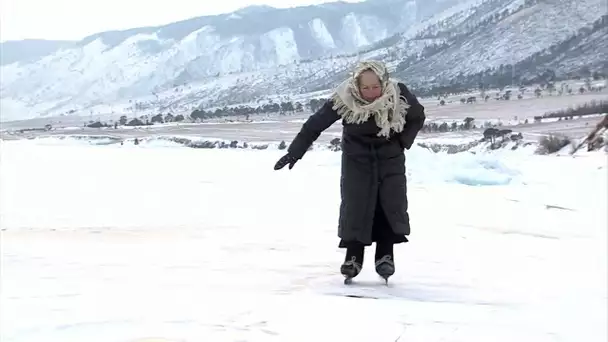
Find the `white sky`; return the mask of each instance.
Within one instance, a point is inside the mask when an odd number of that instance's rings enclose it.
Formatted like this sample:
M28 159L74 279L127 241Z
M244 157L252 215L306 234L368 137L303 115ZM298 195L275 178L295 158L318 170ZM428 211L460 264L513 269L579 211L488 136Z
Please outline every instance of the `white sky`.
M78 40L95 33L112 30L119 30L144 26L156 26L194 17L224 13L251 5L264 4L276 7L289 7L330 2L330 0L168 0L161 1L141 0L0 0L0 41L27 39L72 40ZM346 0L346 2L360 2L357 0Z

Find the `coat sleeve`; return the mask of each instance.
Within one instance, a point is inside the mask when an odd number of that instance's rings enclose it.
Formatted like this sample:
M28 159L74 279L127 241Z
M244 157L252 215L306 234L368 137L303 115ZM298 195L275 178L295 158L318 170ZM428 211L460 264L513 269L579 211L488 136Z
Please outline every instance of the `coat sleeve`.
M403 130L399 135L399 139L402 147L409 150L413 144L418 133L423 127L426 117L424 112L424 108L404 84L399 83L399 87L402 95L406 98L410 106L406 115L406 123Z
M334 103L329 99L319 110L309 117L302 127L300 131L289 146L288 150L289 154L298 159L301 159L311 145L319 137L322 132L328 128L340 118L336 111L332 108Z

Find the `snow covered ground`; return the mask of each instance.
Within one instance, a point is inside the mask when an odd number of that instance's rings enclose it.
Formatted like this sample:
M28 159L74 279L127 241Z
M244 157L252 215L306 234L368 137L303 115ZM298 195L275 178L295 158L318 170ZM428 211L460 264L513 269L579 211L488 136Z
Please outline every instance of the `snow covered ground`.
M534 87L530 87L523 100L516 99L516 95L509 101L497 101L492 98L486 102L481 99L479 93L475 92L464 94L458 94L447 97L445 106L440 106L437 97L419 99L425 107L425 112L429 120L450 122L454 120L463 120L467 117L473 117L480 124L486 121L492 121L501 120L506 124L511 121L517 121L522 122L526 119L532 121L534 116L542 115L551 112L573 108L595 101L608 101L608 88L600 92L587 92L583 94L544 96L537 99L533 94ZM17 130L27 128L41 128L50 123L55 130L71 131L82 128L84 124L90 121L112 122L118 120L120 116L125 115L130 119L144 115L149 117L163 112L147 110L132 112L117 111L113 113L91 115L87 114L50 117L39 117L25 120L1 122L0 126L1 130ZM285 124L293 123L301 125L312 113L306 110L303 112L285 116L278 115L275 113L250 115L250 119L254 122L247 125L263 129L270 124L280 123ZM146 129L166 132L176 128L176 123L165 125L155 125ZM183 123L178 125L182 128L188 127L195 130L200 127L218 126L216 122L207 122L202 125L195 125ZM460 104L460 98L477 95L479 102L472 104ZM242 123L230 123L222 122L217 128L237 129ZM186 117L190 117L191 111L173 111L174 115L181 114ZM223 121L229 119L242 121L244 117L224 117L217 120ZM140 128L126 127L121 127L120 130L136 131ZM487 94L494 96L499 90L492 90ZM254 106L263 104L249 103L244 105ZM302 99L303 104L309 99ZM293 102L301 99L293 98ZM520 94L517 90L514 94ZM274 101L282 101L282 98Z
M407 153L412 231L409 243L396 247L397 272L386 288L373 273L373 247L369 251L358 285L345 287L338 272L344 251L337 248L336 226L339 201L339 153L313 150L291 170L272 171L272 166L282 151L214 150L148 145L42 145L36 141L2 141L0 146L1 304L0 340L4 342L43 342L353 341L576 341L597 342L607 340L607 161L604 153L582 153L577 156L535 156L529 150L499 151L492 154L434 154L417 147ZM378 299L348 297L344 294L372 296Z

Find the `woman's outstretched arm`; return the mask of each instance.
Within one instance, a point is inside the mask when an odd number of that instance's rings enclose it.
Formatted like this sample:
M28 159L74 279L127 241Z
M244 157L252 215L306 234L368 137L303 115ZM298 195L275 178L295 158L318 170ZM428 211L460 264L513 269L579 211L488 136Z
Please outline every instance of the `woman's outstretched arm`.
M296 159L301 159L306 152L313 143L319 137L322 132L328 128L340 118L336 111L333 108L333 101L328 100L319 110L309 117L302 127L300 131L289 146L288 151L290 155Z

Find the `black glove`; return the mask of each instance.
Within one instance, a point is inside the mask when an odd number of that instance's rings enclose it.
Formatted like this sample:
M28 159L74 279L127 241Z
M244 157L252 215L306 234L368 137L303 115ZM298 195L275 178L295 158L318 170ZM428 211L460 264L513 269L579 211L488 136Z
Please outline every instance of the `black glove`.
M282 157L278 160L274 167L274 170L278 170L283 168L284 167L288 164L289 164L289 169L292 169L298 159L292 156L288 153Z

